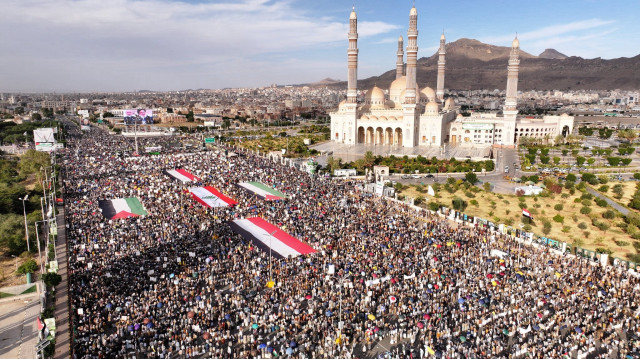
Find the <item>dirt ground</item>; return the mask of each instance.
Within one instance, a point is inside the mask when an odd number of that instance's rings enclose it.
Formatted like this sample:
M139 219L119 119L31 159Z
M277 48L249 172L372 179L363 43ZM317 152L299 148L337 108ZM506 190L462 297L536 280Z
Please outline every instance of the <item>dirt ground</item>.
M3 252L0 256L0 288L2 287L13 286L17 285L26 284L26 276L23 274L20 275L16 274L16 268L21 265L30 258L33 258L39 264L37 256L27 257L22 256L17 258L17 267L16 264L16 259Z
M583 248L594 250L599 247L611 249L614 257L627 258L626 254L636 254L633 246L634 240L616 225L624 221L620 218L604 219L601 214L612 208L599 207L592 199L590 202L591 214L581 214L579 210L583 207L582 200L578 203L574 202L582 193L576 190L574 195L570 195L568 191L563 189L566 195L563 199L560 194L554 194L550 197L522 197L533 217L532 231L539 235L576 245ZM426 194L426 185L424 194L419 192L413 187L402 190L400 194L415 198L421 196L430 201L434 200L448 207L452 207L452 201L453 197L459 197L467 201L468 205L464 213L493 221L495 223L506 223L513 221L512 227L518 228L523 217L522 210L519 206L520 199L516 195L497 194L481 190L475 194L473 198L467 197L462 187L456 192L452 194L442 188L436 192L436 199ZM604 232L592 224L592 218L609 223L610 228ZM543 235L543 219L548 219L552 226L549 235ZM554 222L553 217L558 214L564 218L562 223ZM635 188L635 182L627 182L625 188L632 186ZM477 200L477 206L470 203L472 199ZM582 230L578 227L582 222L586 228ZM554 209L557 204L563 205L561 209Z

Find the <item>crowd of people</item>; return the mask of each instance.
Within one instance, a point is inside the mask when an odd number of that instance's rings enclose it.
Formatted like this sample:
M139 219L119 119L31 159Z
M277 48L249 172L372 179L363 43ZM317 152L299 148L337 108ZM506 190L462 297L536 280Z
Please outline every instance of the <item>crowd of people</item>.
M62 154L73 329L73 354L75 358L370 358L380 355L391 358L484 358L639 357L638 337L640 280L624 271L600 266L577 257L552 255L548 250L518 245L512 238L481 228L450 223L445 218L360 191L357 181L318 177L257 155L220 146L206 151L172 146L175 137L140 139L141 146L163 146L159 155L132 156L133 140L95 130L82 134L69 124L69 142ZM231 230L227 221L256 216L262 217L316 249L318 253L277 260ZM110 220L101 215L98 200L137 197L148 212L147 216ZM191 198L188 187L210 185L239 203L233 207L207 208ZM265 201L236 185L248 181L259 181L288 195L285 201ZM181 183L162 171L181 168L199 177L196 183Z

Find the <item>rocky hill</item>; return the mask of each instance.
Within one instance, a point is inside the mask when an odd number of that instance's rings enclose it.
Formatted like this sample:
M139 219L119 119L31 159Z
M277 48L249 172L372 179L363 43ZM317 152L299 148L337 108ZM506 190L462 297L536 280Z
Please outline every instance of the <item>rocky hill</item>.
M546 49L539 55L538 56L539 58L550 59L559 59L561 60L566 58L569 57L561 53L554 49Z
M605 60L600 58L584 59L580 57L550 58L544 57L557 57L562 54L554 50L547 50L545 56L535 56L521 50L520 57L519 90L565 90L588 89L602 90L611 89L640 89L640 55L630 58L620 58ZM445 87L449 89L502 89L506 88L507 69L510 47L489 45L476 40L463 38L446 45L446 64ZM418 59L417 80L420 87L429 86L435 89L437 72L437 53L429 57ZM386 89L395 78L395 68L378 76L358 80L358 87L362 89L372 87L375 83L379 87ZM337 86L346 87L346 81L333 84Z

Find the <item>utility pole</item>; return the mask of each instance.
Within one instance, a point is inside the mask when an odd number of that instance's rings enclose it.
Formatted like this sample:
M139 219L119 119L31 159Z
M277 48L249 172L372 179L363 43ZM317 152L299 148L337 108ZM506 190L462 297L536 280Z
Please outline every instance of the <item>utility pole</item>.
M21 200L23 204L24 221L25 225L25 237L28 251L30 251L30 248L28 238L29 238L27 221L26 212L25 201L28 200L29 195L27 195L23 198L19 198L19 200Z

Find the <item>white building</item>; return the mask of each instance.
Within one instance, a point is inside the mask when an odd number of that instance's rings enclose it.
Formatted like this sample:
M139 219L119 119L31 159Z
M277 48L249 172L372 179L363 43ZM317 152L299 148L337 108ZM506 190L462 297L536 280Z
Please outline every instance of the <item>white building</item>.
M357 39L357 17L354 9L350 15L350 23L348 55L348 80L347 99L339 104L337 112L331 112L331 139L339 143L410 147L423 146L440 146L445 144L514 146L522 136L541 137L548 135L552 138L559 134L569 135L573 128L573 116L545 116L541 119L518 118L517 103L517 90L519 66L519 41L516 37L513 41L508 67L506 98L501 117L496 113L475 114L470 117L457 116L453 99L444 100L445 50L445 35L441 34L438 64L436 91L428 87L420 89L416 81L417 59L417 11L414 6L410 12L407 52L406 71L404 65L403 38L399 37L396 67L396 78L386 92L375 86L366 92L363 101L358 102L357 75L358 56Z

